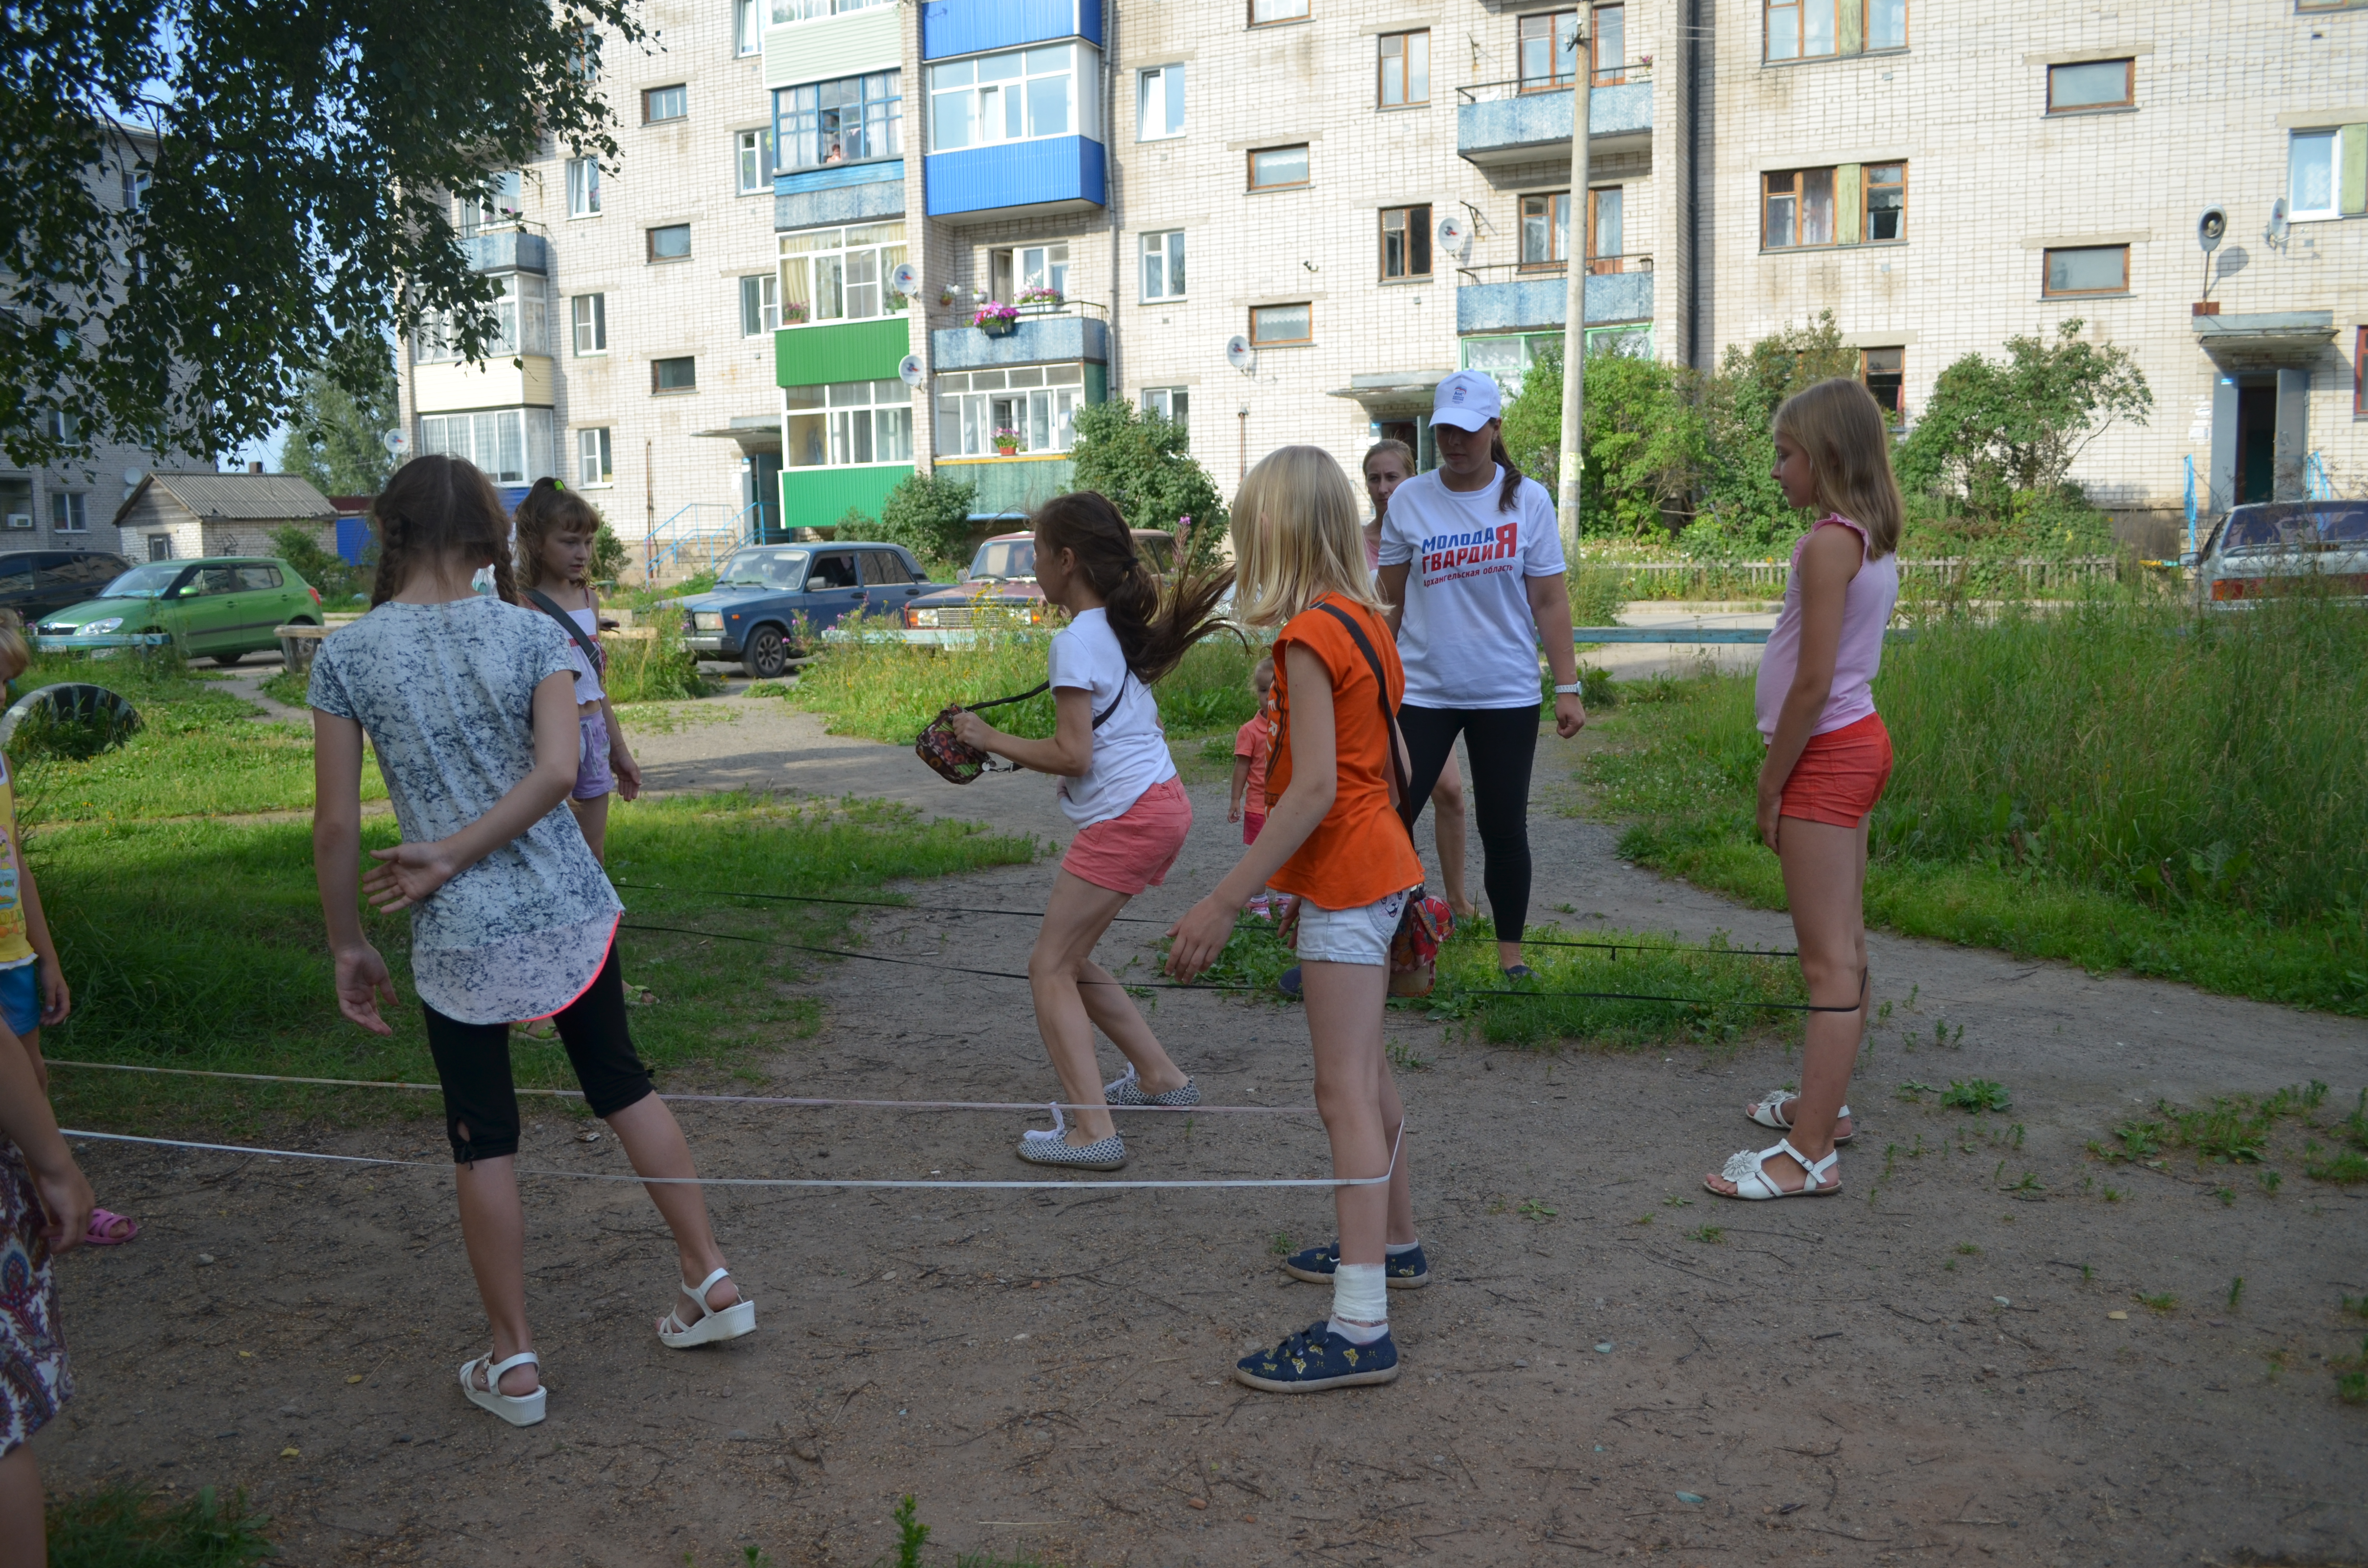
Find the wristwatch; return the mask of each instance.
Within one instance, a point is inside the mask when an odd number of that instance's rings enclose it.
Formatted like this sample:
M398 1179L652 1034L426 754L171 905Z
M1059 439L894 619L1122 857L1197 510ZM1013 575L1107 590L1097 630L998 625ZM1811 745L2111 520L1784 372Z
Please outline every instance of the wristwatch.
M1582 691L1582 684L1575 682L1568 684L1557 684L1553 687L1554 695L1579 695Z

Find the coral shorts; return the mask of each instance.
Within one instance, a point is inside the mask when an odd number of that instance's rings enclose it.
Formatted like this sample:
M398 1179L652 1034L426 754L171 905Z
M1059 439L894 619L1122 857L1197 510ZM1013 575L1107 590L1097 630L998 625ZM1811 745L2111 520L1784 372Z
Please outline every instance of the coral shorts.
M1847 726L1811 737L1782 791L1781 816L1857 828L1881 799L1893 768L1894 756L1890 737L1879 715L1872 714Z
M1266 818L1263 812L1246 812L1243 824L1243 842L1246 846L1254 845L1261 831Z
M1179 778L1173 777L1149 789L1122 814L1080 830L1062 861L1062 869L1092 884L1130 896L1161 883L1180 852L1191 824L1191 809Z

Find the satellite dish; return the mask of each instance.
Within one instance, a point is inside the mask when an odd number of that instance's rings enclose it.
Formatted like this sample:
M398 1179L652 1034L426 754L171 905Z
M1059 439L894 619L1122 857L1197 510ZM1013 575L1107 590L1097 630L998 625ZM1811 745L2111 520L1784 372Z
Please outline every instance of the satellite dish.
M918 388L926 379L926 368L920 357L915 354L906 354L899 363L898 377L908 387Z
M2286 241L2289 223L2286 199L2279 198L2273 201L2271 211L2268 225L2264 232L2264 238L2273 245L2283 244Z
M1436 230L1438 242L1441 249L1460 256L1464 253L1471 237L1470 227L1463 217L1451 215L1440 220Z
M143 476L143 471L136 468L127 468L122 474L122 483L128 487L137 486Z
M408 434L399 429L387 431L382 437L382 445L391 455L400 456L409 449L411 442Z
M1232 367L1247 374L1251 370L1255 361L1255 351L1246 335L1236 334L1227 340L1224 350L1226 359Z
M920 277L916 267L910 262L900 264L891 271L891 285L897 294L909 298L918 293Z
M2197 222L2197 236L2200 246L2208 255L2217 247L2225 234L2227 222L2225 210L2218 206L2204 209Z

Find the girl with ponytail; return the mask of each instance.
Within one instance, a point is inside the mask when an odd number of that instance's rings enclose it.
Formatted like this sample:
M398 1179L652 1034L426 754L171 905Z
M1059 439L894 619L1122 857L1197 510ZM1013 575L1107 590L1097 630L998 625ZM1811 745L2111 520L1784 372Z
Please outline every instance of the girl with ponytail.
M1127 1157L1108 1107L1178 1107L1200 1103L1198 1085L1166 1053L1118 981L1091 959L1098 942L1132 897L1165 880L1189 832L1192 817L1148 687L1175 667L1193 643L1224 628L1216 608L1233 582L1231 568L1202 574L1181 572L1165 595L1115 506L1098 493L1079 492L1053 498L1033 517L1036 575L1046 598L1073 617L1051 642L1049 682L1056 707L1056 734L1047 741L1007 735L970 711L956 716L953 732L962 744L1060 778L1059 804L1079 831L1063 861L1028 966L1040 1032L1068 1106L1080 1112L1074 1127L1056 1112L1053 1130L1028 1131L1016 1153L1024 1162L1096 1170L1119 1170ZM1106 1086L1099 1080L1093 1040L1098 1027L1129 1062L1123 1076Z

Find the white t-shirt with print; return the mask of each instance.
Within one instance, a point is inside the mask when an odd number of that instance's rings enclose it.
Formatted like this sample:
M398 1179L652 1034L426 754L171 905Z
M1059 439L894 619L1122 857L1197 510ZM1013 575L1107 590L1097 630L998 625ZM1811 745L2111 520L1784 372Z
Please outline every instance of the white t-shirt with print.
M1513 509L1498 511L1501 466L1485 488L1468 493L1448 490L1438 469L1415 476L1396 487L1384 516L1380 548L1381 565L1409 564L1398 644L1406 673L1405 704L1431 709L1498 709L1539 705L1540 663L1534 619L1526 597L1526 580L1565 572L1554 505L1541 484L1522 479Z
M1109 624L1107 611L1099 608L1083 612L1052 639L1049 679L1056 694L1064 687L1089 691L1091 713L1102 714L1117 698L1117 706L1093 733L1090 764L1083 776L1063 778L1059 788L1063 812L1080 828L1123 815L1149 789L1177 775L1151 691L1128 671L1119 641Z

